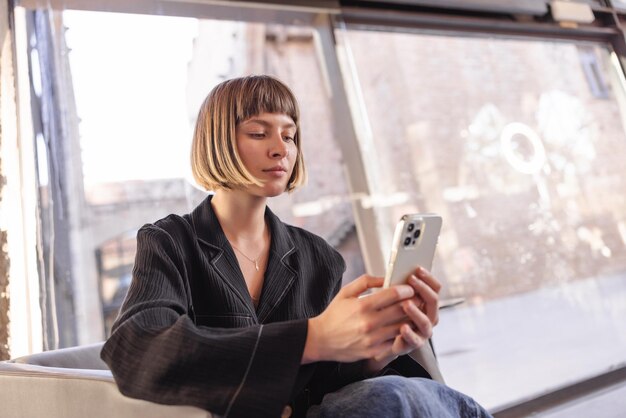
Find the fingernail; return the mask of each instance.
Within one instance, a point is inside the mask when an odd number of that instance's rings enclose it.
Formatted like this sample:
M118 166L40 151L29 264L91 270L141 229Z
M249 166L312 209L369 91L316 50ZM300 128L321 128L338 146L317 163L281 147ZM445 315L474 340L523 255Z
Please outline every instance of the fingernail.
M410 300L405 300L402 304L403 311L408 315L409 314L410 306Z
M419 282L418 278L416 277L418 276L412 275L409 277L409 281L410 281L415 284L418 284Z
M397 288L398 295L402 298L406 298L410 297L414 295L414 291L412 287L404 285L398 285Z

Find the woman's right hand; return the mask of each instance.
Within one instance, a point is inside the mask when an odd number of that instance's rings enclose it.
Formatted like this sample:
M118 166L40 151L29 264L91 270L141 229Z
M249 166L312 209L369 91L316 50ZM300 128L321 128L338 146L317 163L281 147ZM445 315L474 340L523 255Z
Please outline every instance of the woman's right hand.
M382 287L384 278L363 275L341 289L323 313L316 317L309 319L307 338L302 360L302 364L319 361L330 361L351 362L367 358L374 358L390 349L394 339L400 332L400 327L407 316L400 302L412 298L415 293L410 285L399 285L380 290L370 295L360 298L359 296L369 289Z

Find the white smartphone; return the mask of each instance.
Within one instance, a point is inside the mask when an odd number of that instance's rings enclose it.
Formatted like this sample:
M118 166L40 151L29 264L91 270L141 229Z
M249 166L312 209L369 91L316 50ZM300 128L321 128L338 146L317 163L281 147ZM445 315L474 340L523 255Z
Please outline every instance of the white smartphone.
M394 234L392 246L383 287L386 288L393 285L406 283L407 278L415 269L419 265L430 271L436 248L442 224L442 217L436 214L406 214L401 218L396 227Z

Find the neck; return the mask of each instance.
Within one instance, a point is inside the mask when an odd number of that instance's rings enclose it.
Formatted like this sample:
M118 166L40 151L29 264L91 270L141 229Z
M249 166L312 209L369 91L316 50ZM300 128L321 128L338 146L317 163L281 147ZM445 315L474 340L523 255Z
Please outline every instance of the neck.
M266 226L264 217L267 198L254 196L237 190L218 190L211 200L211 204L216 215L225 234L229 241L237 243L241 241L253 241L262 238L265 232Z

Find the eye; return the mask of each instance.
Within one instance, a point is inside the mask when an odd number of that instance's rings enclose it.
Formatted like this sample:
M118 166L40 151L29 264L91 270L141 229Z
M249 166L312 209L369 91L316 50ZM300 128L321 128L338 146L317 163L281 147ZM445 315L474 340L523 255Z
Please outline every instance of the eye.
M265 133L263 132L251 132L247 134L252 138L257 139L261 139L265 137Z
M291 136L286 135L288 136L283 136L283 140L286 142L293 142L294 140L295 139Z

